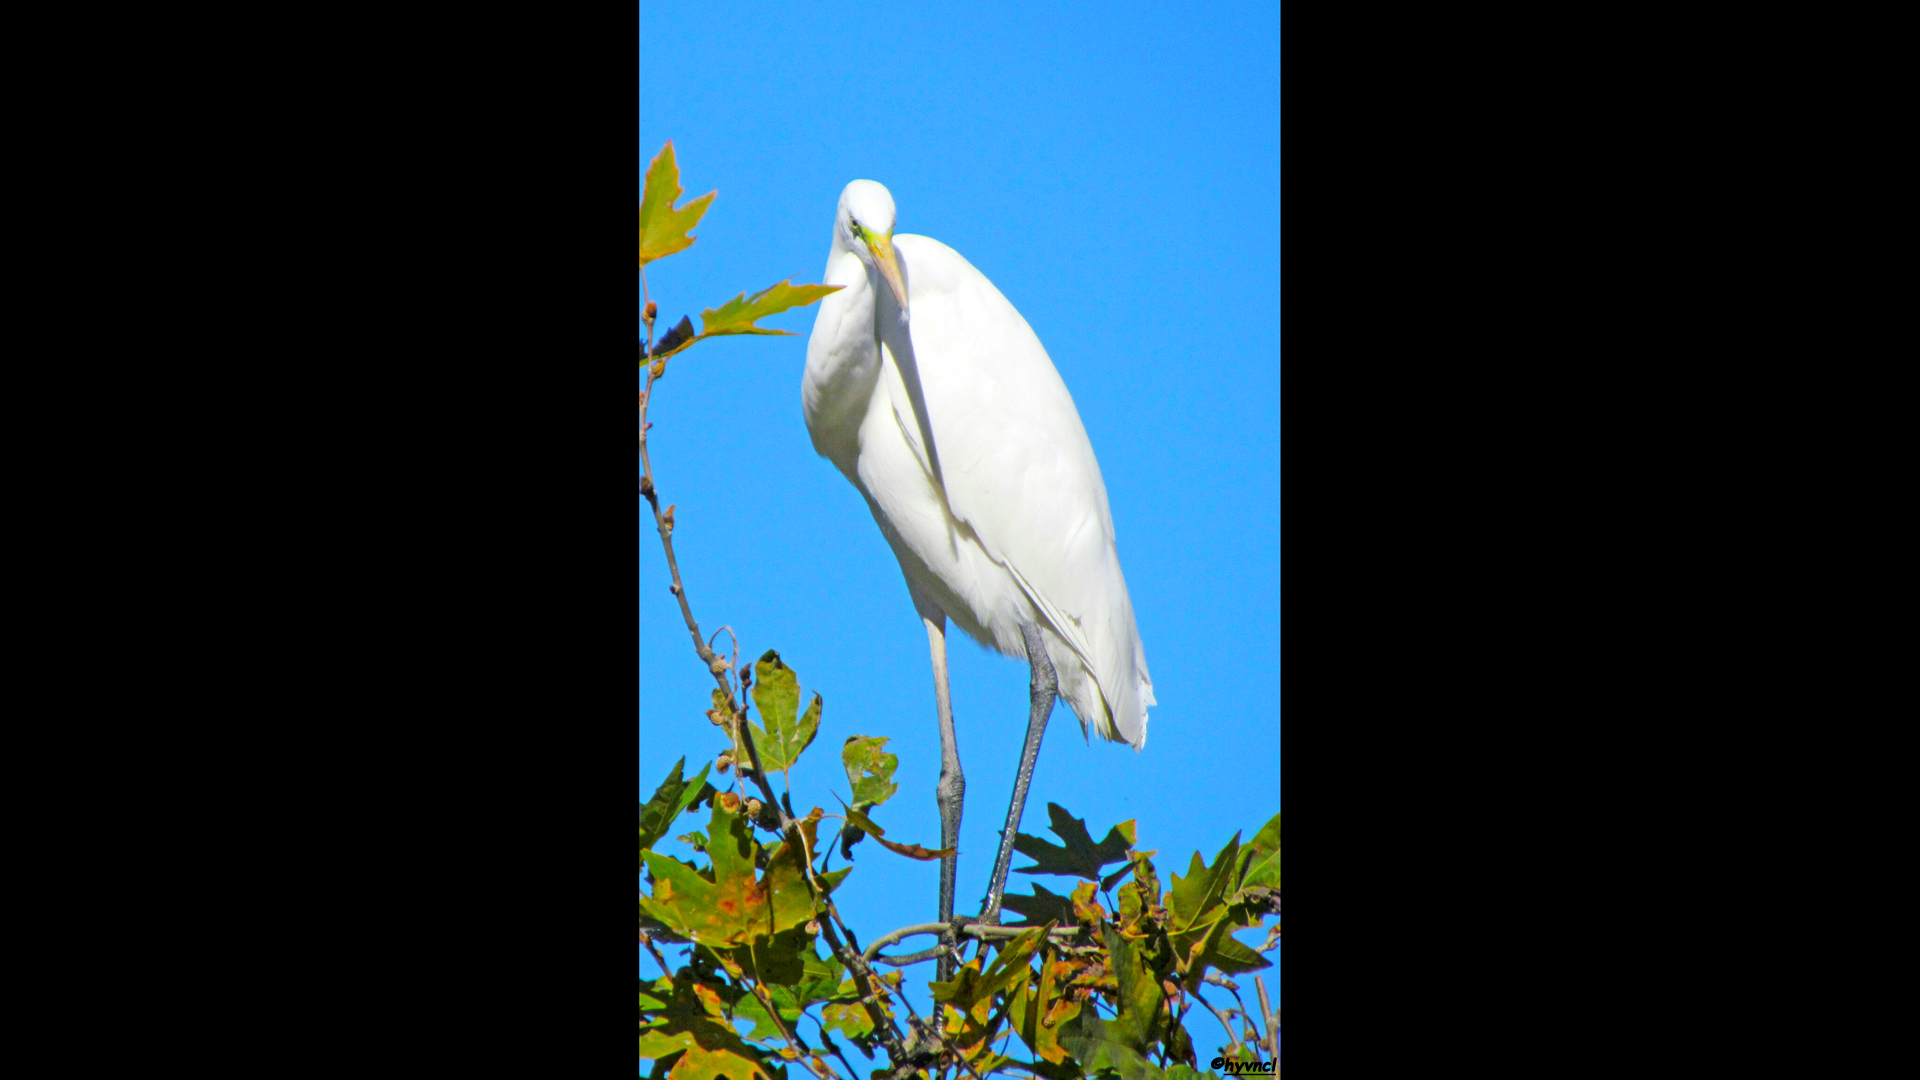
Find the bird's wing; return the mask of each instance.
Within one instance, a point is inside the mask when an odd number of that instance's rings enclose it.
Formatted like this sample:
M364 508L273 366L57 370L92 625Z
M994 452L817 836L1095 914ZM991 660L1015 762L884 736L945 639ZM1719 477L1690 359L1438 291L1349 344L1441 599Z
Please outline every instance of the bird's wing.
M1070 395L1032 328L990 281L955 251L927 237L895 236L909 290L911 351L905 382L909 391L916 374L920 393L907 395L913 416L901 416L902 428L918 427L931 445L926 464L941 482L952 514L971 528L991 557L1012 571L1022 589L1094 675L1123 737L1136 744L1144 735L1145 674L1133 614L1119 565L1108 499L1093 451Z

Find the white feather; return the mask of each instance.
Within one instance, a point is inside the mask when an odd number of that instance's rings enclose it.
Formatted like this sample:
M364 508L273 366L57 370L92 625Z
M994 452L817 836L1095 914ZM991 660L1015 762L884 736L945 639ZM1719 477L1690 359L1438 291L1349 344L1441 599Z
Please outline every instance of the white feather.
M1022 621L1039 626L1064 697L1083 724L1109 739L1143 747L1153 691L1119 559L1107 494L1093 450L1068 390L1031 327L987 278L950 247L921 235L891 238L909 301L905 318L866 249L848 229L850 220L883 234L893 228L892 200L879 185L857 180L843 195L826 281L849 286L822 302L809 348L802 403L815 448L836 463L862 493L900 564L916 606L924 616L945 615L970 636L1002 653L1023 658Z

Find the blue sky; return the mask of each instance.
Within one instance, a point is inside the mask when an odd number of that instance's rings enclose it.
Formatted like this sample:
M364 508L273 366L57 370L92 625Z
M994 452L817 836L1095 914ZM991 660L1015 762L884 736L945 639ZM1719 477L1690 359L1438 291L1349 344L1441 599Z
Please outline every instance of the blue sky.
M1047 802L1062 803L1096 835L1131 818L1165 881L1198 849L1210 860L1237 829L1247 837L1280 808L1279 189L1279 15L1270 3L1054 5L964 4L711 5L652 0L640 5L638 175L669 138L674 141L688 198L719 189L690 249L650 265L646 281L666 325L782 280L820 281L839 191L856 177L887 184L898 205L897 231L941 239L984 272L1032 324L1071 392L1100 463L1157 699L1144 752L1083 738L1068 707L1056 705L1021 828L1046 838ZM820 737L792 775L795 808L839 810L830 792L847 793L837 751L849 734L891 736L902 791L875 814L891 838L937 846L939 751L927 644L897 565L858 493L809 444L798 393L814 306L764 321L800 336L718 338L674 358L651 406L651 458L663 501L676 504L675 549L696 617L708 633L730 624L751 657L773 648L825 702ZM639 499L639 772L643 800L683 754L690 774L725 746L703 715L713 683L693 654L645 502ZM962 911L977 911L1009 797L1026 719L1027 667L950 635L952 700L968 788L958 878ZM913 863L862 844L839 906L864 939L935 916L938 865ZM1223 1033L1205 1018L1189 1024L1204 1059ZM1058 893L1071 879L1037 878ZM1010 892L1037 879L1014 873Z

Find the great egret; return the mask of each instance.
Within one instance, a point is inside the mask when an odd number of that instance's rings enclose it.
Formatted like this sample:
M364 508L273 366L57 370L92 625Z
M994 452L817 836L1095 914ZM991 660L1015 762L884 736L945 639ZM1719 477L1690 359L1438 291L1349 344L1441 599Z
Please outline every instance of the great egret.
M1117 551L1107 496L1093 450L1067 389L1031 327L990 281L956 251L924 235L892 236L897 214L890 192L878 182L855 179L840 195L824 282L845 287L822 300L808 346L801 398L813 445L860 491L898 560L929 640L942 751L938 796L944 849L958 844L964 781L956 748L947 677L945 630L948 619L981 644L1031 663L1031 712L1021 765L981 917L995 922L1026 792L1056 691L1070 704L1083 729L1142 748L1154 695ZM955 859L942 861L939 918L952 920Z

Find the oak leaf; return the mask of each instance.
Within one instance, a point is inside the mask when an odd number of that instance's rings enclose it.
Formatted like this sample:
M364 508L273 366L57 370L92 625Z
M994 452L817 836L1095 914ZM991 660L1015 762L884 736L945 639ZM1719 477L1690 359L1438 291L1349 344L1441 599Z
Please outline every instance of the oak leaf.
M1127 852L1135 840L1135 822L1130 820L1113 827L1099 845L1094 844L1083 819L1074 819L1065 809L1054 803L1049 803L1050 830L1067 842L1064 847L1024 834L1016 834L1014 850L1035 860L1037 865L1016 869L1019 873L1076 876L1098 883L1102 866L1127 859Z
M715 990L689 977L674 980L670 999L650 998L659 1005L648 1007L649 996L643 994L637 1055L641 1058L657 1060L679 1054L668 1076L672 1080L764 1080L774 1080L757 1061L753 1049L745 1044L728 1021L724 1004Z
M769 773L787 771L816 737L821 720L823 701L817 692L804 715L796 717L800 693L796 673L781 661L776 651L769 650L754 666L754 682L751 692L760 716L760 724L747 721L758 752L762 768Z
M643 267L652 261L685 249L697 238L686 235L688 230L696 225L718 192L710 192L677 209L673 205L683 193L673 145L670 139L650 164L645 177L642 200L639 207L639 266Z
M748 298L743 292L717 309L702 310L702 338L735 334L797 336L793 332L756 326L754 322L760 318L811 303L843 287L827 285L790 286L790 278Z

